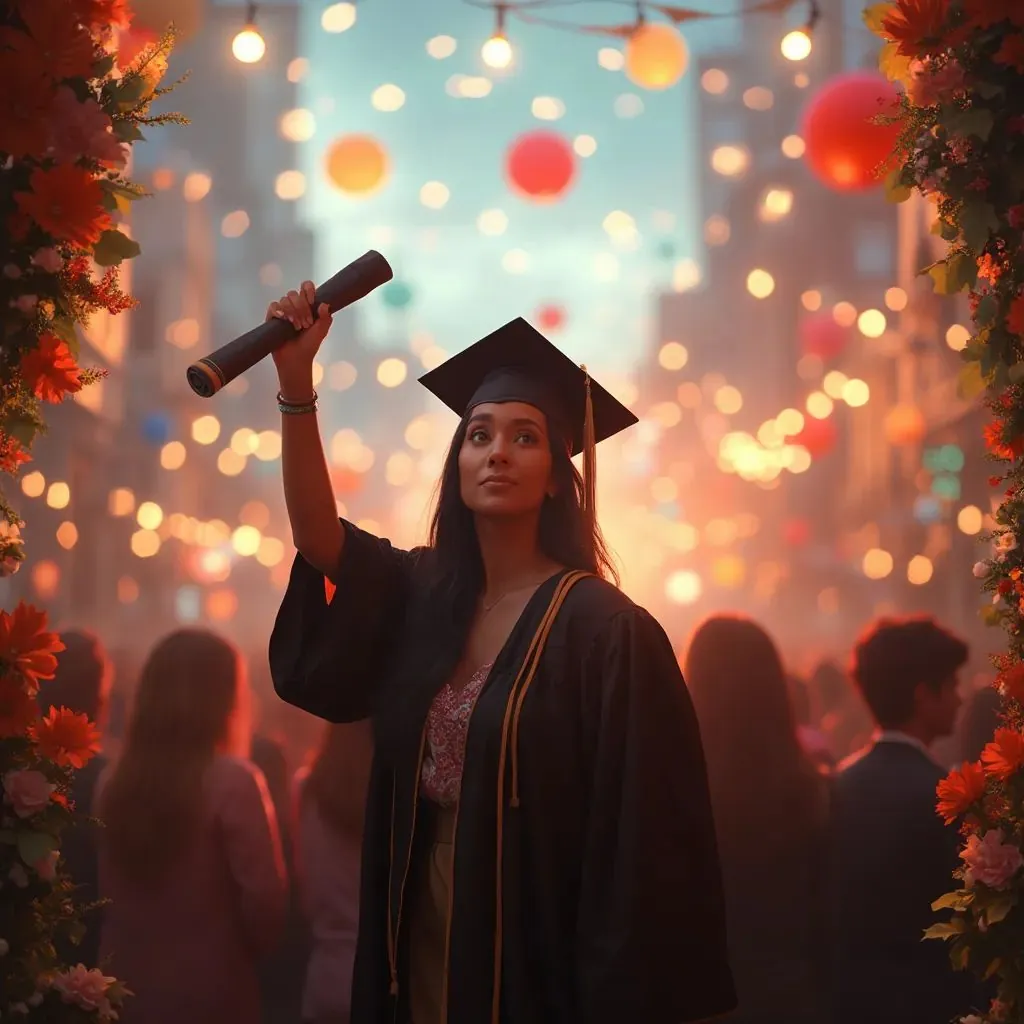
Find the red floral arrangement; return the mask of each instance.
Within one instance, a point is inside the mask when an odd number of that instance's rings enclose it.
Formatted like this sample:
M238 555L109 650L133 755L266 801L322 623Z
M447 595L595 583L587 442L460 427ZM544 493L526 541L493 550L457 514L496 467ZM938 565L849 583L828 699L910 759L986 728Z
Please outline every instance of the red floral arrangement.
M131 144L142 138L141 125L185 122L178 114L151 115L151 103L170 90L159 87L173 40L170 32L119 68L116 53L119 32L128 27L130 16L125 0L0 0L0 223L5 245L0 257L0 472L14 476L29 459L32 440L45 427L41 411L101 377L102 371L80 367L77 331L100 308L116 314L134 304L118 286L118 266L140 250L120 225L130 203L145 193L124 175ZM59 836L75 816L70 797L73 775L99 750L99 733L87 717L62 707L40 715L40 691L54 674L62 643L47 627L45 613L22 603L12 612L0 611L0 1017L55 1022L113 1021L128 990L92 965L61 965L52 940L62 932L74 939L81 929L73 882L62 870ZM23 558L20 517L0 495L0 575L16 572Z
M954 912L928 930L926 938L949 940L952 963L997 983L997 997L990 1007L962 1019L967 1024L1024 1020L1024 649L1024 476L1024 39L1024 4L1017 0L893 0L868 9L865 21L885 41L879 62L883 72L904 86L897 168L889 180L890 195L899 202L916 189L933 204L935 232L950 245L944 258L926 269L940 294L968 293L975 332L963 351L962 392L969 397L984 394L993 419L984 432L988 452L999 468L989 481L1004 492L990 540L992 552L972 570L992 598L985 618L1006 628L1009 649L995 659L997 685L1003 697L1002 724L978 761L955 770L938 786L938 812L949 825L959 824L964 839L958 889L937 900L932 909Z

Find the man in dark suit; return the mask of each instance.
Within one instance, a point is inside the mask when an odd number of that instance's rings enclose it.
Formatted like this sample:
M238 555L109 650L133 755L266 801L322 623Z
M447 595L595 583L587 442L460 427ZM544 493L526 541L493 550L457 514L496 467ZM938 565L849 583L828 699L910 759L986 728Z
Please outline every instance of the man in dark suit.
M928 617L878 620L856 644L851 674L878 726L872 744L840 766L834 781L830 844L831 988L834 1024L945 1024L956 1015L969 1013L977 997L971 976L952 970L946 942L922 941L923 930L940 918L929 908L933 900L958 886L951 874L959 863L960 838L936 815L936 785L946 772L929 754L930 744L953 731L959 707L958 673L969 657L966 644Z
M60 637L66 649L57 655L57 670L53 680L43 684L40 690L39 702L44 715L52 707L65 707L77 713L83 713L104 732L113 676L111 661L99 640L89 632L75 630L61 632ZM77 820L61 836L61 852L67 873L75 886L74 899L82 907L99 900L98 861L96 826L91 819L95 814L94 795L97 782L108 762L107 758L100 754L95 756L81 769L75 772L71 796ZM98 907L83 914L84 935L76 947L61 942L57 951L65 961L72 964L82 962L90 968L98 965L99 935L101 913Z

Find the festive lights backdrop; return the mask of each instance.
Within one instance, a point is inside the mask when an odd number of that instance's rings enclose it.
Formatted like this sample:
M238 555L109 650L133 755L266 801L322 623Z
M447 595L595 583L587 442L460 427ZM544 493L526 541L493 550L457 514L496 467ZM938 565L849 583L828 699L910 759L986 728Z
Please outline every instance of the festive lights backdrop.
M925 606L969 625L977 609L972 581L948 563L965 560L992 512L975 411L954 392L966 312L921 290L914 273L932 243L927 209L889 204L877 165L892 148L893 128L869 120L892 103L892 88L873 70L875 49L853 6L841 2L736 4L712 17L670 6L604 3L411 4L404 0L228 5L148 1L121 45L138 46L173 13L183 32L173 71L192 71L174 99L194 122L187 132L160 131L140 150L137 173L157 195L131 224L145 251L130 283L144 305L123 324L93 323L86 341L111 376L60 411L49 445L21 480L24 501L37 503L32 563L12 581L61 615L134 635L178 621L212 620L259 647L285 582L292 553L280 493L280 448L272 368L260 367L205 403L183 382L187 363L260 320L267 303L308 276L321 281L369 247L381 249L396 269L395 280L338 318L317 367L323 432L341 513L406 545L422 541L432 492L455 421L418 387L415 378L511 317L524 314L638 412L641 425L600 452L601 515L630 593L662 614L676 639L710 607L754 610L794 643L813 621L818 644L840 644L867 614L885 607Z

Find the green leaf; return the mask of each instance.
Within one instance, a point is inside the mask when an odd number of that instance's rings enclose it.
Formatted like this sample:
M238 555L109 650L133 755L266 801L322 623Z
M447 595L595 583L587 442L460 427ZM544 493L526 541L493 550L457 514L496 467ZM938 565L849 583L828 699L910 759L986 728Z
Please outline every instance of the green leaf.
M863 10L862 15L863 22L870 31L877 35L883 35L883 22L893 9L893 4L889 2L879 2Z
M880 50L878 64L880 71L891 81L907 84L911 76L910 68L911 60L898 52L898 43L889 41L885 43Z
M966 925L963 919L955 917L947 922L941 922L934 924L925 930L923 934L923 939L927 940L932 939L946 939L963 934L966 929Z
M17 838L17 846L20 857L27 865L34 865L58 848L56 839L47 833L31 830L19 831Z
M115 55L110 54L93 63L92 74L92 78L105 78L113 68L115 61Z
M150 88L146 80L140 74L128 74L120 82L112 91L117 108L121 111L131 111L140 105L150 92Z
M982 980L986 981L996 974L1001 967L1003 962L1001 958L994 958L989 964L983 973Z
M999 311L999 302L997 297L993 293L988 293L981 298L974 315L975 323L980 327L989 327L994 323Z
M93 258L99 266L107 267L118 265L125 259L129 259L138 255L141 250L139 244L119 231L114 229L104 231L94 248Z
M984 107L972 107L965 110L956 110L945 119L945 125L949 135L973 136L984 142L988 139L994 124L994 116L992 111Z
M73 355L77 356L79 344L79 340L74 322L70 318L62 317L56 317L50 322L49 330L68 345Z
M988 381L983 373L980 362L971 362L962 368L958 376L957 389L960 396L966 401L970 401L977 397L985 391L988 385Z
M944 909L951 909L960 911L965 910L973 903L975 896L974 892L970 890L960 890L945 894L931 904L931 910L936 911Z
M40 430L39 426L35 421L22 417L13 417L5 422L6 432L26 448L30 447Z
M952 255L928 268L927 272L933 279L935 290L938 294L952 295L974 285L977 279L977 262L970 254L960 252Z
M970 949L969 945L961 940L959 940L950 948L950 961L955 970L964 971L968 969L970 958Z
M1001 896L985 908L985 916L987 921L990 925L998 923L1004 920L1016 904L1010 895Z
M887 200L893 203L901 203L909 199L912 194L912 189L901 181L899 179L900 171L894 171L886 177L884 185L885 195Z
M118 140L125 143L131 143L137 141L144 141L144 135L136 123L126 119L119 119L114 121L114 126L113 131Z
M970 201L965 203L959 215L960 230L965 244L976 253L980 254L989 240L991 234L1000 228L1000 220L992 204L981 201Z

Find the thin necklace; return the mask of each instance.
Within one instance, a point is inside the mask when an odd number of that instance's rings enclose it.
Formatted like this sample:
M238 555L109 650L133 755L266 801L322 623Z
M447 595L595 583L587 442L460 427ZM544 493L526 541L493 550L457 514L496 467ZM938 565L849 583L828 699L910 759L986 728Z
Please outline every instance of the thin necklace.
M489 603L481 601L481 604L484 614L487 614L495 607L509 596L522 591L532 586L537 586L544 581L541 579L508 589L501 593L496 599Z

